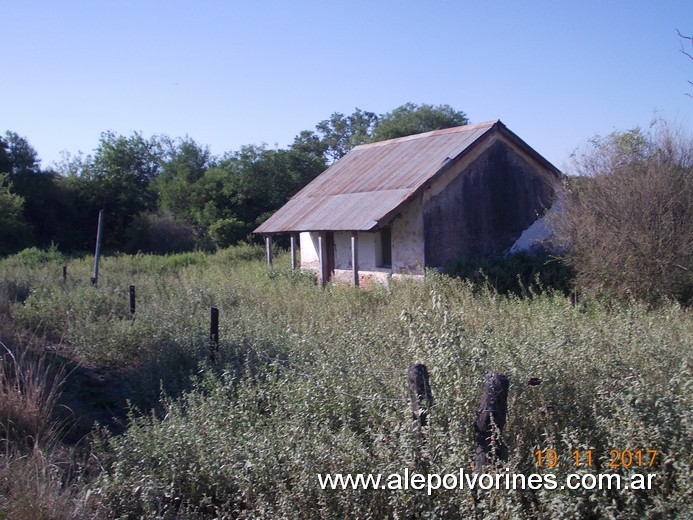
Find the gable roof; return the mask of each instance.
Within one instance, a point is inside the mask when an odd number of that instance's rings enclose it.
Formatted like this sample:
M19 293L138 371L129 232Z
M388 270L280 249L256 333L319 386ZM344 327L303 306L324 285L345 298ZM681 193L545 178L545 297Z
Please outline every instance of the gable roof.
M389 218L450 166L493 131L500 131L558 176L558 170L500 122L496 120L488 122L423 133L355 147L296 194L281 208L256 229L254 233L271 233L313 231L371 231L389 222Z

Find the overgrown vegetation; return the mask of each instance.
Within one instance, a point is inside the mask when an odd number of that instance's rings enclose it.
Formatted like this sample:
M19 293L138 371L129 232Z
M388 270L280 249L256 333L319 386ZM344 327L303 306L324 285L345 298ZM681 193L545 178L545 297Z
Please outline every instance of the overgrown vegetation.
M563 202L563 210L555 221L556 241L565 249L565 260L576 272L579 290L595 295L635 299L655 304L664 299L673 299L689 305L693 302L693 156L693 139L660 121L648 133L639 129L611 134L605 138L595 138L586 151L577 157L576 170L582 177L569 179Z
M477 290L492 290L504 295L513 295L527 297L547 291L555 291L568 296L574 289L574 271L566 265L562 258L551 254L547 251L523 251L492 259L472 259L460 261L447 270L447 274L465 279Z
M691 313L670 301L653 308L637 303L584 299L575 307L561 292L532 290L533 298L501 294L486 286L429 272L425 281L407 281L366 289L316 286L313 277L290 272L286 255L275 257L275 270L267 271L261 247L243 246L206 254L116 256L104 258L98 288L90 284L90 258L68 260L68 280L62 280L63 259L28 252L0 261L0 340L14 353L22 346L51 346L52 353L77 367L58 378L63 395L75 395L80 370L110 373L108 392L98 380L83 395L111 396L109 412L122 415L130 399L129 425L121 435L96 429L85 455L86 440L69 450L58 440L35 455L4 455L5 476L21 462L26 478L5 479L0 510L11 518L22 500L6 486L30 482L36 487L32 506L46 512L57 502L65 518L219 518L254 517L353 518L418 517L443 518L602 518L687 517L693 510L690 491L693 427L691 423ZM608 464L610 450L659 450L655 467L615 467L617 473L657 473L654 489L646 491L584 490L449 491L321 490L317 473L456 472L474 467L473 425L484 375L493 369L510 377L509 419L504 431L510 457L501 469L522 474L555 472L560 480L573 471L571 450L593 450L598 464ZM417 361L428 365L435 401L424 445L413 435L405 375L407 367ZM209 306L221 309L220 356L217 365L209 365ZM536 468L536 449L556 449L565 464L555 468ZM127 288L132 283L138 288L136 319L130 320ZM524 384L531 376L543 380L537 387ZM605 472L610 470L580 467L577 472ZM7 436L6 445L22 445Z
M50 361L44 352L36 352L22 347L10 349L0 341L0 518L63 519L97 517L98 507L91 498L84 479L84 465L75 451L62 443L64 429L69 425L57 417L61 388L66 375L61 364Z

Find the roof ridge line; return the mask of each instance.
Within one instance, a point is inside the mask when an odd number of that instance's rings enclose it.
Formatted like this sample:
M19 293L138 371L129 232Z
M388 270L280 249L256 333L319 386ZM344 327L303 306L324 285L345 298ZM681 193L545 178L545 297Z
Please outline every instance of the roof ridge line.
M355 150L360 149L364 149L409 141L429 137L435 135L442 135L473 130L484 127L491 127L499 123L502 125L500 118L479 123L471 124L448 128L436 130L394 138L386 140L358 145L353 148Z

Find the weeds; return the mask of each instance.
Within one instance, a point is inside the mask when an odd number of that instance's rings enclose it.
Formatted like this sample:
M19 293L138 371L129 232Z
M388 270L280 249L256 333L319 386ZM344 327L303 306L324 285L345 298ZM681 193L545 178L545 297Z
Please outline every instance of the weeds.
M691 313L671 303L655 308L587 300L574 307L562 293L534 291L531 298L501 295L493 289L430 272L424 282L404 280L366 290L316 285L312 277L290 273L287 255L277 255L273 272L262 262L263 250L249 246L208 255L189 254L163 258L143 256L103 258L99 287L89 284L89 259L70 261L65 283L51 261L20 272L10 259L0 263L0 292L11 293L20 280L26 291L10 302L2 317L12 338L41 334L64 342L74 360L119 375L110 379L137 406L123 435L108 435L91 446L102 467L89 477L73 459L67 473L53 473L63 484L68 509L117 517L176 518L288 517L321 518L341 517L516 518L685 517L693 505L686 489L691 477ZM507 471L526 474L552 470L562 479L571 468L537 469L534 451L553 449L565 456L575 449L591 449L603 460L611 449L659 449L663 455L656 488L645 493L524 490L483 493L439 490L431 495L417 491L321 490L316 474L358 472L391 473L416 470L419 453L432 472L470 471L474 463L473 425L484 375L491 370L506 374L511 382L503 439L508 448ZM405 369L416 361L427 364L436 405L430 410L426 447L422 450L411 430ZM220 308L220 355L216 365L208 364L209 306ZM135 320L130 320L127 287L136 284L138 299ZM525 386L529 377L541 379L541 386ZM53 480L43 479L49 496ZM89 493L87 510L78 506Z
M93 518L96 504L82 485L74 453L60 443L60 438L65 424L54 416L65 375L63 370L51 363L41 354L37 354L25 348L12 350L0 342L0 347L4 351L0 357L0 440L2 447L0 464L0 518L57 519Z
M18 447L23 450L29 450L46 442L50 442L58 434L53 418L53 412L58 400L64 375L60 369L49 365L44 357L23 349L17 354L0 342L0 439L2 443L3 451L7 452L12 447Z

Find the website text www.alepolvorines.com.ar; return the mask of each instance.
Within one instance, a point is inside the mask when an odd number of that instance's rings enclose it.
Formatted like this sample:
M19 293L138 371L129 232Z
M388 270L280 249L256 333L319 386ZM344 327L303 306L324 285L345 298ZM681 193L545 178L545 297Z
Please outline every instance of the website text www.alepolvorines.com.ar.
M424 490L430 495L433 491L441 489L449 490L476 489L484 490L499 489L511 490L538 489L603 490L651 490L657 475L653 473L633 473L627 476L615 473L570 473L563 479L552 473L526 475L507 471L499 473L473 473L461 469L456 473L423 473L411 472L406 468L401 472L387 474L375 473L339 473L317 474L319 483L322 490L375 489L396 491L409 490Z

